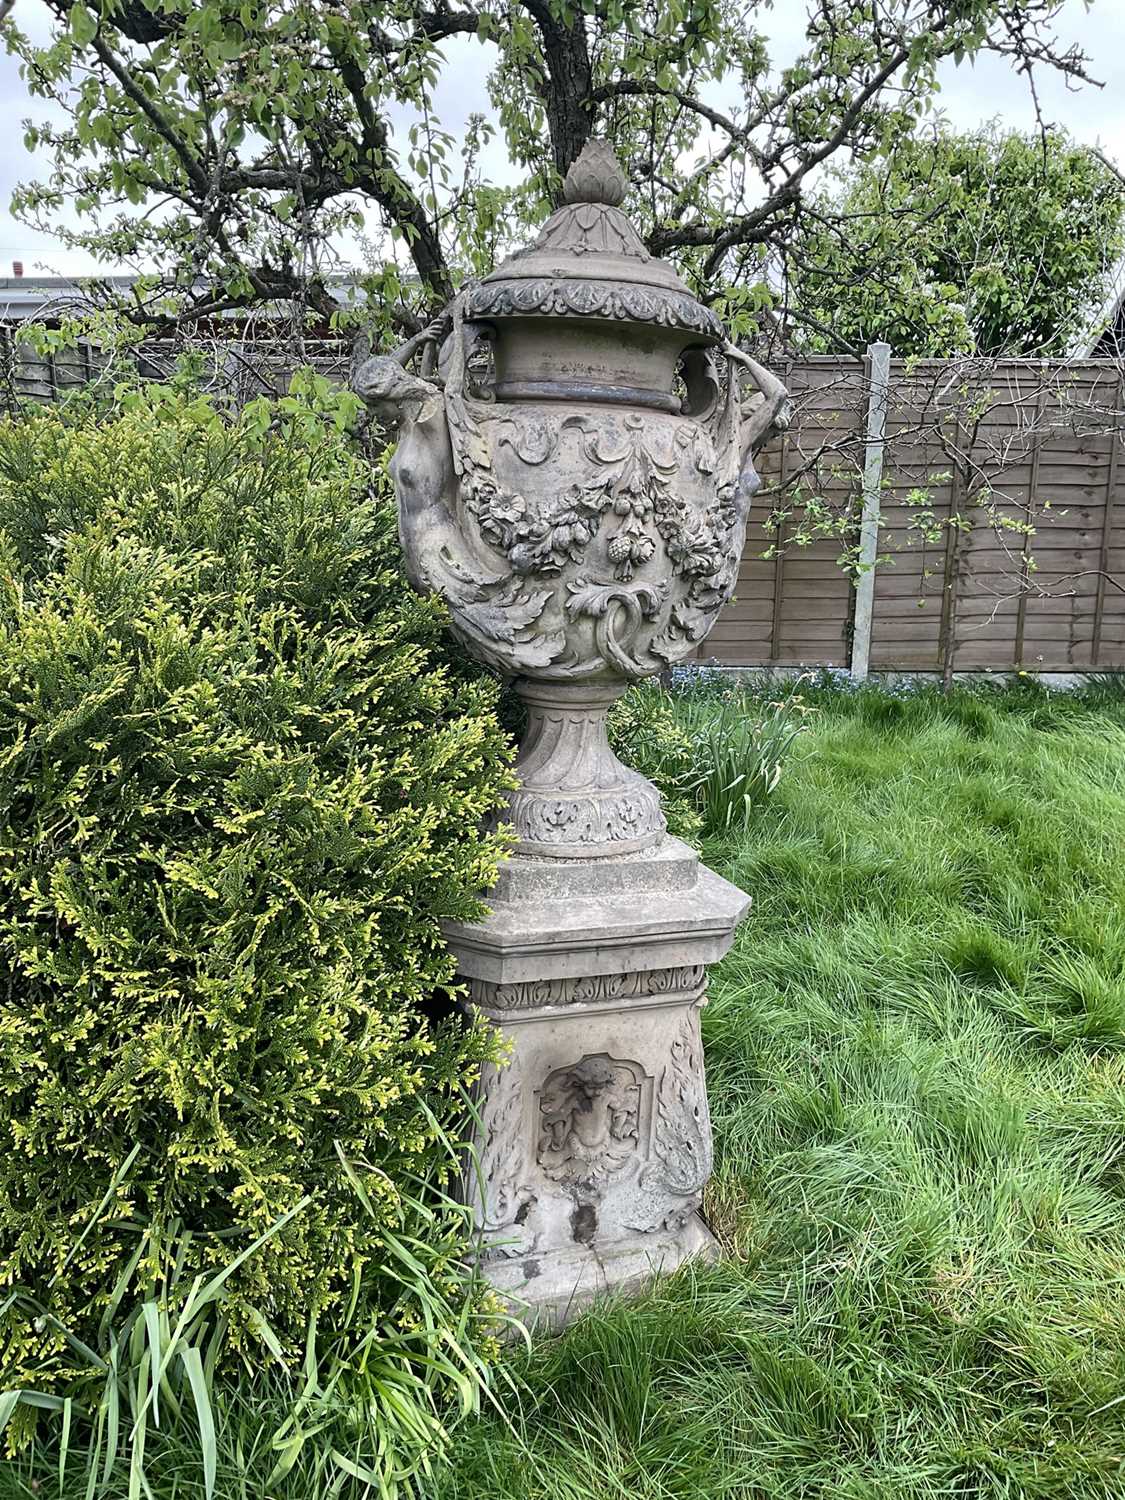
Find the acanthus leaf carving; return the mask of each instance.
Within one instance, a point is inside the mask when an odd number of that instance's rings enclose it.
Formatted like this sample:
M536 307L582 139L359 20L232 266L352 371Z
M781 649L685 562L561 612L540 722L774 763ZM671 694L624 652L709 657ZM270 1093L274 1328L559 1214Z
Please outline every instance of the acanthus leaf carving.
M634 779L631 791L623 795L576 797L545 796L539 791L513 793L506 814L521 842L542 847L561 846L578 849L584 845L627 844L662 833L665 825L658 792L639 776Z
M515 1070L489 1067L482 1078L479 1144L476 1162L470 1162L469 1201L474 1205L476 1222L489 1246L490 1253L515 1257L530 1248L529 1238L522 1228L523 1221L535 1201L535 1192L525 1179L527 1152L524 1133L523 1096Z
M705 983L706 971L703 965L685 965L622 973L497 984L481 980L472 980L469 988L474 1003L491 1010L513 1011L545 1007L609 1003L626 1000L666 996L699 995Z
M569 277L563 281L544 278L483 283L470 293L466 305L467 316L476 319L536 315L550 317L584 317L636 323L648 323L722 339L723 329L717 315L690 296L669 289L618 282L588 280Z
M713 1163L712 1138L699 1035L698 1010L693 1006L686 1011L670 1047L668 1060L662 1070L657 1088L653 1140L654 1162L646 1169L644 1181L658 1182L675 1195L692 1197L700 1192L711 1174Z

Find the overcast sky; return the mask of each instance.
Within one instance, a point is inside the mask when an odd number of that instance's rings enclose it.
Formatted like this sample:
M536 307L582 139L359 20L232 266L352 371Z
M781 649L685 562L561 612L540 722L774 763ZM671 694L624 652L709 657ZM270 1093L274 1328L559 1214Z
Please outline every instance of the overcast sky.
M1092 58L1092 72L1105 86L1074 91L1045 71L1040 77L1040 98L1046 120L1065 126L1078 140L1096 146L1125 167L1125 0L1096 0L1088 11L1082 0L1064 0L1057 23L1059 41L1078 44ZM12 260L23 260L25 273L80 275L97 269L89 259L14 221L7 209L13 185L43 173L43 165L23 148L21 123L25 118L44 119L45 104L29 98L14 59L0 51L0 236L0 275L10 275ZM1031 129L1035 118L1026 82L1000 59L986 57L973 64L943 66L940 108L956 128L969 129L995 117L1012 129ZM443 123L454 133L469 113L490 111L475 41L449 43L450 63L436 101ZM774 10L761 10L760 23L772 38L774 59L784 64L800 47L804 5L784 0ZM40 0L15 0L14 14L22 27L38 37L48 35L48 12ZM494 140L488 167L495 178L503 171L503 144Z

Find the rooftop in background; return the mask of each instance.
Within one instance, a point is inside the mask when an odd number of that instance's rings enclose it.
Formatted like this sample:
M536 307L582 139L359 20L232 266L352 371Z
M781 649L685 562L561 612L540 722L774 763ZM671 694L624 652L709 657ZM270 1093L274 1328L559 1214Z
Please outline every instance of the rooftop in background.
M65 303L78 300L82 297L81 280L98 280L120 290L127 290L137 279L132 275L91 278L56 277L37 275L14 275L0 278L0 321L31 321L45 308L57 303Z
M134 274L67 277L17 274L0 278L0 323L33 322L50 309L60 313L67 304L76 304L85 300L84 285L96 284L109 287L118 292L128 292L139 279ZM329 284L340 301L364 297L348 275L329 277ZM225 318L243 316L235 311L220 315Z
M1125 257L1119 263L1114 274L1113 287L1092 323L1087 337L1077 352L1084 357L1119 359L1125 354Z
M128 291L138 279L133 274L83 277L62 277L34 274L0 277L0 323L33 322L49 309L60 311L68 303L83 300L83 283L97 282L119 291ZM1120 360L1125 356L1125 262L1124 258L1116 269L1112 289L1083 335L1077 339L1069 356L1076 359L1100 358ZM331 278L331 283L338 292L349 290L362 297L346 275ZM229 313L222 316L229 318L238 315Z

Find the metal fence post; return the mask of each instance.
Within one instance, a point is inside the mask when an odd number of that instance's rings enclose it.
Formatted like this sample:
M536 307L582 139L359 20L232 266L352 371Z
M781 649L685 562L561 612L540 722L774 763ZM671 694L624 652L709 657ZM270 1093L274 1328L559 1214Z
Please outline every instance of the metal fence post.
M868 346L866 353L866 372L868 393L861 517L853 633L850 664L851 675L859 681L868 677L872 629L876 562L880 521L880 506L891 349L886 342L877 342Z

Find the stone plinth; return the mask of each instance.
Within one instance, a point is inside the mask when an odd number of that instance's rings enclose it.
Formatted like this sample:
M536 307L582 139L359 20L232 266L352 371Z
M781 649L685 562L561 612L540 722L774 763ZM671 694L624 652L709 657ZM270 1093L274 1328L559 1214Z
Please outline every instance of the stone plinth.
M475 1005L511 1042L511 1063L482 1077L476 1161L468 1191L482 1234L482 1269L511 1307L539 1322L560 1323L604 1289L629 1289L695 1255L714 1256L714 1241L698 1213L713 1160L699 1023L709 965L725 953L750 899L705 867L685 844L666 836L648 851L594 861L512 857L490 897L492 915L480 924L447 924L445 930Z

